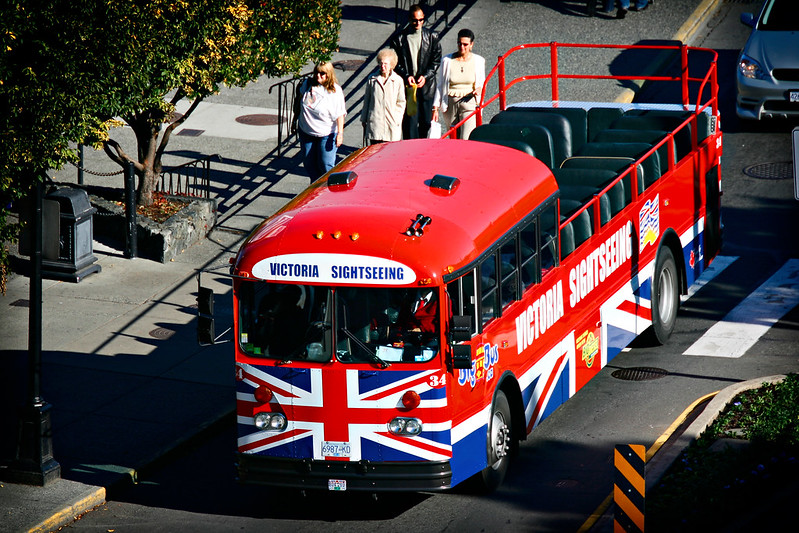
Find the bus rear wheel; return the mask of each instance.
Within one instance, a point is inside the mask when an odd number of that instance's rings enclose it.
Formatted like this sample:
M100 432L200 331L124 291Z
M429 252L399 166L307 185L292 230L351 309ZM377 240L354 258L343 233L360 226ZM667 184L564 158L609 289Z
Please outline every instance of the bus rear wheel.
M665 344L674 330L679 302L679 277L675 260L672 251L667 247L663 247L658 254L656 262L655 271L652 281L652 293L651 304L652 320L651 337L659 344Z
M482 489L486 492L491 492L500 486L506 474L510 462L513 443L512 421L510 407L506 396L502 391L498 391L492 407L487 440L487 451L488 465L479 475Z

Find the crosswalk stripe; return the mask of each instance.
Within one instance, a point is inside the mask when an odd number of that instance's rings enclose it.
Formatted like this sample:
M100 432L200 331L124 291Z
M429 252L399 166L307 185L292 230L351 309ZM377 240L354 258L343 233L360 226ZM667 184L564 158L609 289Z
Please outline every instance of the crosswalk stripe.
M752 346L785 314L799 304L799 259L789 259L776 273L732 310L725 318L715 324L689 348L685 351L683 355L740 358Z

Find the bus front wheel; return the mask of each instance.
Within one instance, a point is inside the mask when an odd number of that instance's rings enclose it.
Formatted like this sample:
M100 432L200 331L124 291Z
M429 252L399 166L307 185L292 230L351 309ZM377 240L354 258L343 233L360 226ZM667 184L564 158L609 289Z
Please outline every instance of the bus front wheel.
M488 466L481 471L480 476L482 488L487 492L494 491L502 482L506 474L511 457L513 438L511 414L510 407L506 396L502 391L498 391L492 407L487 440L487 450Z
M674 330L679 303L679 277L675 260L672 251L667 247L663 247L658 254L652 284L651 304L652 322L651 335L654 341L660 344L665 344Z

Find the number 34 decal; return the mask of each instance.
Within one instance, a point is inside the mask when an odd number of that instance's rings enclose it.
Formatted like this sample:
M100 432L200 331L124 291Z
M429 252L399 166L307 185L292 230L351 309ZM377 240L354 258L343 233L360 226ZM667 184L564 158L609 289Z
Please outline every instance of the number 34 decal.
M437 375L431 375L429 378L429 383L430 387L434 388L438 388L446 386L446 373L442 373Z

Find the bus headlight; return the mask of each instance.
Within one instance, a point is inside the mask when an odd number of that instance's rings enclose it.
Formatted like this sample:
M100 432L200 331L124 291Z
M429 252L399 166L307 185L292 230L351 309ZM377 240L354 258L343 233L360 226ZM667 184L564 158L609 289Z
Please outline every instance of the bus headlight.
M254 420L255 426L259 429L267 431L283 431L287 425L287 418L281 413L263 412L255 415Z
M414 436L419 435L422 431L423 426L422 421L416 418L397 417L389 422L388 427L389 430L392 434L402 436Z

